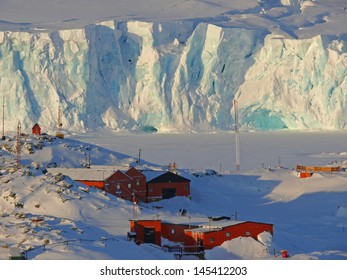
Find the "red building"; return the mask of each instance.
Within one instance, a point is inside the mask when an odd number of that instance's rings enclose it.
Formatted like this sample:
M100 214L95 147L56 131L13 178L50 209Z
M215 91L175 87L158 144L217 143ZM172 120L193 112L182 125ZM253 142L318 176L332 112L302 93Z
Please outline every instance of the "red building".
M130 220L130 231L136 235L136 241L147 243L152 243L161 246L161 237L165 238L170 241L180 243L184 245L185 251L196 252L208 250L221 245L226 241L241 237L250 237L257 239L258 235L263 232L270 232L273 236L273 225L271 224L246 221L232 221L228 220L218 221L212 221L206 224L203 223L199 225L196 224L186 223L177 224L168 222L164 222L156 220Z
M147 190L146 185L146 176L135 168L131 166L129 170L125 172L125 174L132 178L133 182L132 183L132 190L137 200L142 201L146 201Z
M91 187L96 187L123 199L131 201L138 201L149 202L157 200L166 199L177 196L190 196L190 180L171 172L167 172L161 175L156 177L148 182L145 175L134 167L130 167L125 173L119 170L115 171L112 167L96 166L89 168L49 168L49 172L54 173L61 173L76 181L80 182Z
M110 176L107 180L108 185L106 189L106 191L120 198L132 201L134 196L134 194L132 182L132 178L127 175L119 170L118 170Z
M186 197L190 196L190 180L171 172L167 172L147 182L147 197L148 201L152 201L171 198L177 196L186 196Z
M182 223L178 224L166 222L162 222L161 233L163 238L165 238L173 242L177 242L184 243L186 236L185 231L190 229L197 228L197 226L195 225L191 225L188 223Z
M119 170L115 171L110 168L105 169L87 168L49 168L48 171L52 173L61 173L69 177L75 181L80 182L88 186L97 188L105 191L123 199L131 201L135 198L139 201L146 201L146 176L139 171L132 167L124 173Z
M107 187L104 186L109 184L108 179L115 172L111 170L100 170L85 168L48 168L49 173L60 173L71 178L71 179L75 181L80 182L88 186L97 188L102 190L106 190L107 192Z
M136 234L136 235L135 239L137 243L146 243L157 244L155 245L161 246L161 227L162 225L160 220L130 220L130 231Z
M246 221L223 221L221 222L211 222L210 224L201 226L201 227L185 231L186 238L185 239L185 245L186 249L190 251L199 250L208 250L213 248L222 244L226 241L234 239L238 237L251 237L256 239L259 234L266 231L273 235L273 225L271 224L262 223Z
M32 128L32 134L35 135L41 135L41 130L40 126L36 123Z

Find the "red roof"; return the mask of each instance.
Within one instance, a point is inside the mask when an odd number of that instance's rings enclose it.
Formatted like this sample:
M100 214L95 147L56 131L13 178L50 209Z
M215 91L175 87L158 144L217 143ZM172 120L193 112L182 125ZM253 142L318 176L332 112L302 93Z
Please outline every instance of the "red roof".
M135 168L133 167L129 167L131 168L124 173L127 174L129 176L134 178L135 177L146 177L146 176Z
M33 129L37 127L41 128L40 127L36 122L35 125L31 128Z
M118 178L116 179L122 180L129 181L127 180L132 180L132 178L128 176L128 175L124 173L119 170L118 170L111 176L114 177L114 176Z

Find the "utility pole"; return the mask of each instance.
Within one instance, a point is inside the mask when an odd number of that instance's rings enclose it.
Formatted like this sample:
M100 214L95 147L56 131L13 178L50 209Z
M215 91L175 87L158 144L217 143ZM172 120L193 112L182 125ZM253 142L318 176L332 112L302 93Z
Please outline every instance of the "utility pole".
M238 105L236 100L234 100L234 119L235 123L234 127L235 131L235 143L236 147L235 151L236 155L236 170L237 172L240 171L240 140L239 136L238 119Z

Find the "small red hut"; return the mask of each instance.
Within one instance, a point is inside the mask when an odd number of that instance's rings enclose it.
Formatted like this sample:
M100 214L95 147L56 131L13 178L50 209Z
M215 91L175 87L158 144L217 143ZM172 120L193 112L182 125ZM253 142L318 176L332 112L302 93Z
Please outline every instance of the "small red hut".
M35 135L41 135L41 130L40 126L36 123L35 124L32 128L32 134Z

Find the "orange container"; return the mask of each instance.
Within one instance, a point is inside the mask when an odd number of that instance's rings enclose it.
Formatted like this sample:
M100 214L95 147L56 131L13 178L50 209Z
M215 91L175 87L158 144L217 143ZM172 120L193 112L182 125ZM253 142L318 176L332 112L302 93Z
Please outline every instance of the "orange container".
M282 250L281 253L282 258L289 258L288 251L286 250Z

